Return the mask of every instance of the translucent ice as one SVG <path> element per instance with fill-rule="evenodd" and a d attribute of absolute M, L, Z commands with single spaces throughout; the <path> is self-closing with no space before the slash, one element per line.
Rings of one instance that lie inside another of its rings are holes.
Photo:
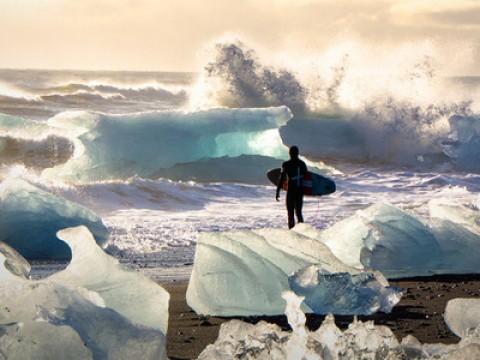
<path fill-rule="evenodd" d="M 312 310 L 315 314 L 325 314 L 332 313 L 341 315 L 344 314 L 362 314 L 366 315 L 381 311 L 387 313 L 391 312 L 392 308 L 399 302 L 402 294 L 398 288 L 389 287 L 386 281 L 380 273 L 367 272 L 363 272 L 356 274 L 351 274 L 347 272 L 339 273 L 330 273 L 323 271 L 316 265 L 311 265 L 297 272 L 289 278 L 290 288 L 296 293 L 305 297 L 305 302 Z"/>
<path fill-rule="evenodd" d="M 368 268 L 380 271 L 387 277 L 395 277 L 425 275 L 431 274 L 432 269 L 437 268 L 434 264 L 443 254 L 430 228 L 416 217 L 391 205 L 380 203 L 359 211 L 352 216 L 335 224 L 318 235 L 319 239 L 326 244 L 337 257 L 348 265 L 361 269 Z"/>
<path fill-rule="evenodd" d="M 9 178 L 0 183 L 0 239 L 11 246 L 27 259 L 70 259 L 70 249 L 65 243 L 57 239 L 55 234 L 58 230 L 71 226 L 86 225 L 94 235 L 96 240 L 100 244 L 104 244 L 108 236 L 108 231 L 101 219 L 91 211 L 77 204 L 43 190 L 19 178 Z"/>
<path fill-rule="evenodd" d="M 360 272 L 340 262 L 323 243 L 313 238 L 290 231 L 279 229 L 263 229 L 252 231 L 240 231 L 209 233 L 202 233 L 197 243 L 194 265 L 187 291 L 187 302 L 197 313 L 222 316 L 243 315 L 282 314 L 284 306 L 281 296 L 282 292 L 291 288 L 307 296 L 305 311 L 338 311 L 342 313 L 369 313 L 379 309 L 388 310 L 389 306 L 383 307 L 377 304 L 390 303 L 390 309 L 400 298 L 390 297 L 391 293 L 399 293 L 395 290 L 384 291 L 386 281 L 379 283 L 373 274 L 364 281 L 352 280 L 351 276 Z M 342 294 L 344 301 L 335 304 L 318 294 Z M 307 267 L 313 264 L 317 265 L 311 276 L 307 276 L 311 268 Z M 331 281 L 318 281 L 323 275 L 330 276 Z M 291 277 L 289 285 L 289 276 L 303 268 L 308 268 Z"/>
<path fill-rule="evenodd" d="M 318 330 L 310 331 L 305 328 L 305 317 L 300 308 L 301 298 L 290 292 L 286 292 L 283 296 L 287 303 L 285 312 L 292 330 L 291 332 L 283 331 L 277 326 L 262 321 L 255 325 L 245 323 L 235 320 L 222 324 L 219 336 L 215 343 L 210 345 L 200 354 L 199 359 L 204 360 L 223 360 L 236 358 L 289 360 L 315 360 L 386 359 L 478 359 L 480 354 L 480 328 L 454 345 L 436 344 L 421 344 L 417 339 L 410 335 L 399 342 L 389 327 L 374 325 L 373 321 L 363 322 L 354 320 L 344 332 L 336 326 L 332 315 L 328 315 Z"/>
<path fill-rule="evenodd" d="M 429 202 L 429 212 L 432 217 L 450 221 L 460 225 L 475 233 L 480 234 L 480 211 L 461 205 L 456 205 L 448 202 L 444 199 L 434 199 Z"/>
<path fill-rule="evenodd" d="M 72 245 L 73 259 L 74 263 L 68 268 L 52 277 L 37 281 L 30 281 L 14 275 L 3 264 L 4 255 L 0 254 L 0 301 L 2 305 L 0 312 L 0 354 L 9 359 L 47 359 L 58 358 L 81 359 L 166 359 L 165 338 L 168 315 L 168 303 L 169 295 L 161 287 L 137 273 L 125 270 L 99 248 L 85 226 L 64 230 L 59 234 Z"/>
<path fill-rule="evenodd" d="M 479 220 L 480 213 L 476 210 L 450 204 L 446 205 L 434 200 L 429 203 L 430 218 L 423 218 L 388 204 L 379 203 L 366 208 L 322 231 L 304 227 L 296 227 L 292 230 L 317 239 L 327 245 L 332 252 L 343 262 L 358 269 L 371 269 L 379 271 L 388 278 L 429 275 L 443 273 L 474 273 L 479 272 L 477 251 L 480 244 Z"/>
<path fill-rule="evenodd" d="M 109 115 L 94 113 L 62 113 L 49 120 L 53 128 L 62 129 L 70 134 L 75 146 L 74 156 L 65 164 L 44 171 L 44 177 L 62 177 L 72 181 L 84 181 L 114 179 L 125 179 L 136 175 L 144 177 L 151 176 L 162 168 L 167 168 L 179 163 L 191 162 L 205 158 L 228 156 L 251 155 L 281 156 L 286 154 L 286 148 L 281 141 L 278 128 L 286 123 L 293 115 L 286 106 L 273 108 L 243 109 L 211 109 L 203 111 L 190 112 L 170 110 L 126 115 Z"/>
<path fill-rule="evenodd" d="M 149 279 L 135 272 L 126 270 L 116 259 L 106 254 L 96 243 L 92 235 L 85 226 L 58 231 L 58 237 L 67 243 L 72 250 L 72 260 L 66 269 L 51 276 L 50 280 L 62 283 L 73 283 L 96 293 L 102 298 L 106 306 L 115 310 L 133 322 L 158 329 L 165 333 L 168 325 L 168 309 L 169 295 L 164 289 Z"/>
<path fill-rule="evenodd" d="M 451 331 L 455 333 L 458 336 L 463 338 L 478 328 L 480 329 L 480 299 L 472 298 L 457 298 L 449 301 L 446 307 L 444 316 L 447 324 Z"/>

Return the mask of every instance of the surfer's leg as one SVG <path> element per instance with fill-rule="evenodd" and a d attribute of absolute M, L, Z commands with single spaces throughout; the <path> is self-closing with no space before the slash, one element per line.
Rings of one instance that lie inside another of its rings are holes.
<path fill-rule="evenodd" d="M 303 194 L 299 193 L 301 194 L 297 194 L 296 199 L 295 206 L 295 210 L 298 222 L 301 223 L 303 223 L 304 222 L 302 213 L 303 201 Z"/>
<path fill-rule="evenodd" d="M 288 225 L 289 229 L 293 228 L 295 225 L 295 217 L 294 213 L 295 209 L 295 196 L 291 196 L 294 194 L 287 192 L 286 201 L 287 210 L 288 214 Z"/>

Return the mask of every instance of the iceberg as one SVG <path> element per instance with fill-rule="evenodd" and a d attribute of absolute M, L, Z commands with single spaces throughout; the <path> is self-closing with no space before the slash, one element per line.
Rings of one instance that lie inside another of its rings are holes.
<path fill-rule="evenodd" d="M 5 259 L 15 262 L 19 261 L 18 256 L 0 254 L 0 300 L 2 304 L 0 311 L 0 354 L 9 359 L 50 359 L 54 358 L 87 359 L 113 358 L 118 359 L 166 359 L 166 337 L 169 295 L 163 288 L 140 274 L 123 268 L 117 261 L 106 254 L 100 249 L 86 227 L 82 226 L 59 231 L 59 236 L 71 245 L 73 254 L 72 263 L 64 270 L 48 278 L 36 281 L 27 280 L 10 272 L 4 264 Z"/>
<path fill-rule="evenodd" d="M 337 257 L 348 265 L 360 269 L 372 269 L 380 271 L 388 278 L 427 275 L 432 275 L 432 269 L 438 268 L 436 261 L 442 257 L 442 251 L 434 235 L 429 227 L 415 216 L 388 204 L 379 203 L 371 206 L 366 209 L 358 211 L 352 216 L 339 222 L 322 232 L 316 233 L 319 240 L 326 244 Z"/>
<path fill-rule="evenodd" d="M 395 289 L 384 290 L 388 284 L 384 279 L 379 281 L 374 274 L 367 275 L 339 261 L 325 245 L 316 239 L 291 231 L 280 229 L 260 229 L 251 231 L 239 231 L 208 233 L 202 233 L 197 242 L 194 264 L 186 295 L 188 305 L 199 314 L 223 316 L 244 315 L 275 315 L 283 313 L 284 304 L 280 294 L 286 290 L 302 291 L 307 295 L 308 301 L 303 305 L 306 312 L 318 311 L 322 313 L 325 308 L 343 313 L 368 313 L 382 309 L 386 311 L 399 301 L 400 297 L 399 291 Z M 334 303 L 319 295 L 322 291 L 326 294 L 342 294 L 343 302 Z M 308 267 L 315 264 L 315 271 Z M 362 276 L 366 276 L 363 281 L 358 281 Z M 308 278 L 307 273 L 313 274 Z"/>
<path fill-rule="evenodd" d="M 71 255 L 70 249 L 64 242 L 57 239 L 55 234 L 58 230 L 72 226 L 85 225 L 90 229 L 99 245 L 105 244 L 109 234 L 108 230 L 99 217 L 86 208 L 43 190 L 19 178 L 8 178 L 0 183 L 0 240 L 9 245 L 27 259 L 58 260 L 69 260 Z"/>
<path fill-rule="evenodd" d="M 280 165 L 281 161 L 272 157 L 256 155 L 242 155 L 235 157 L 226 156 L 217 158 L 206 158 L 191 162 L 185 163 L 180 163 L 168 168 L 158 170 L 150 177 L 155 178 L 167 178 L 176 181 L 193 181 L 205 183 L 206 182 L 231 182 L 247 184 L 256 184 L 269 185 L 270 183 L 265 175 L 267 171 Z"/>
<path fill-rule="evenodd" d="M 178 163 L 187 163 L 202 159 L 227 156 L 234 157 L 242 155 L 260 155 L 274 157 L 286 155 L 286 148 L 282 142 L 278 131 L 279 127 L 285 125 L 292 116 L 291 111 L 285 106 L 280 107 L 249 109 L 213 109 L 190 112 L 169 110 L 125 115 L 109 115 L 97 113 L 61 113 L 49 120 L 49 125 L 58 132 L 68 133 L 75 146 L 73 157 L 66 163 L 43 171 L 42 176 L 55 178 L 59 177 L 73 182 L 118 179 L 125 179 L 133 176 L 150 177 L 161 169 L 172 167 Z"/>
<path fill-rule="evenodd" d="M 254 325 L 237 320 L 232 320 L 221 325 L 220 331 L 217 339 L 214 343 L 206 347 L 200 355 L 199 360 L 224 360 L 236 358 L 289 360 L 331 360 L 354 359 L 453 359 L 477 359 L 480 355 L 480 328 L 462 339 L 459 343 L 454 345 L 436 344 L 422 344 L 414 337 L 410 335 L 399 341 L 389 327 L 374 325 L 373 321 L 365 322 L 354 320 L 344 332 L 337 327 L 332 315 L 327 316 L 320 327 L 315 331 L 309 331 L 305 326 L 305 316 L 302 312 L 300 305 L 303 299 L 295 294 L 287 291 L 282 295 L 286 302 L 285 312 L 292 331 L 283 331 L 279 326 L 262 321 Z"/>
<path fill-rule="evenodd" d="M 312 309 L 315 314 L 326 314 L 333 313 L 339 315 L 357 314 L 360 315 L 369 315 L 379 311 L 390 313 L 393 307 L 400 301 L 402 293 L 398 288 L 390 287 L 385 278 L 379 272 L 364 272 L 353 274 L 347 272 L 341 273 L 329 273 L 324 271 L 316 265 L 312 265 L 298 271 L 289 278 L 289 284 L 291 289 L 297 294 L 305 297 L 304 303 Z"/>
<path fill-rule="evenodd" d="M 477 254 L 480 241 L 479 221 L 480 217 L 478 210 L 471 209 L 464 206 L 445 204 L 437 199 L 429 202 L 430 217 L 425 219 L 388 204 L 379 203 L 362 210 L 322 231 L 300 226 L 295 227 L 293 231 L 315 238 L 326 245 L 338 259 L 350 266 L 360 270 L 372 270 L 379 271 L 388 278 L 397 278 L 415 276 L 428 276 L 433 274 L 458 273 L 475 273 L 479 271 Z"/>

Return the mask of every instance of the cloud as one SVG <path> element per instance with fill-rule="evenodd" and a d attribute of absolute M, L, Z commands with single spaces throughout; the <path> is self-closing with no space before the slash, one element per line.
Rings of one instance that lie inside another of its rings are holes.
<path fill-rule="evenodd" d="M 159 70 L 196 70 L 196 53 L 203 45 L 227 33 L 239 34 L 274 52 L 283 50 L 292 54 L 299 53 L 303 50 L 320 51 L 342 40 L 356 40 L 378 44 L 396 44 L 400 42 L 429 38 L 470 39 L 479 40 L 480 32 L 476 20 L 480 15 L 480 8 L 477 1 L 464 0 L 281 0 L 82 0 L 0 0 L 0 47 L 2 51 L 0 67 L 30 67 Z"/>
<path fill-rule="evenodd" d="M 392 5 L 390 11 L 396 23 L 405 25 L 418 24 L 422 22 L 426 25 L 431 26 L 448 26 L 463 27 L 480 26 L 479 20 L 480 10 L 480 2 L 473 0 L 457 0 L 453 1 L 449 0 L 407 0 Z"/>

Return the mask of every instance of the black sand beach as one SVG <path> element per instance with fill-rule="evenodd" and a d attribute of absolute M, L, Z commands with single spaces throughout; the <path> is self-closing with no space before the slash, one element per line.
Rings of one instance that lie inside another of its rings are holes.
<path fill-rule="evenodd" d="M 390 281 L 391 285 L 403 288 L 406 292 L 401 301 L 390 314 L 377 313 L 371 316 L 358 316 L 361 321 L 372 320 L 377 324 L 386 325 L 390 327 L 399 340 L 408 335 L 412 335 L 422 342 L 433 343 L 457 343 L 460 339 L 450 332 L 443 319 L 443 313 L 448 300 L 460 297 L 470 298 L 475 297 L 480 297 L 480 275 L 442 275 L 437 276 L 412 278 Z M 161 283 L 171 295 L 169 326 L 167 340 L 167 352 L 170 359 L 195 359 L 207 345 L 213 343 L 217 337 L 220 325 L 231 318 L 207 317 L 200 317 L 186 305 L 185 295 L 188 283 L 184 281 L 176 282 Z M 269 317 L 253 317 L 240 319 L 253 323 L 263 320 L 278 324 L 284 329 L 290 329 L 285 316 L 271 316 Z M 316 330 L 322 323 L 324 316 L 314 315 L 307 315 L 307 325 L 310 330 Z M 336 323 L 344 330 L 352 320 L 353 316 L 337 316 Z"/>

